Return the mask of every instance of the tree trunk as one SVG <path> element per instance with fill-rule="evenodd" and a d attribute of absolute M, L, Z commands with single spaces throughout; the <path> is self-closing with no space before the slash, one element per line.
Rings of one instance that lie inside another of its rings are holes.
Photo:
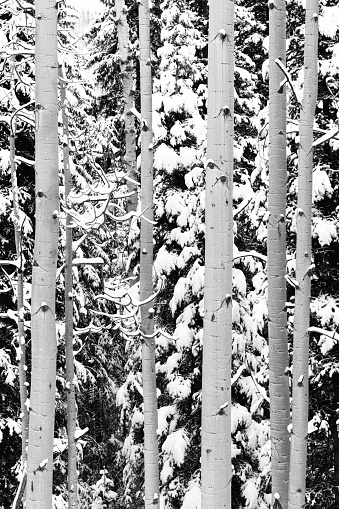
<path fill-rule="evenodd" d="M 295 304 L 293 350 L 293 387 L 292 410 L 292 424 L 289 487 L 289 509 L 303 509 L 305 502 L 308 418 L 308 393 L 309 337 L 308 333 L 310 314 L 311 280 L 311 268 L 312 260 L 311 256 L 312 242 L 311 231 L 312 213 L 313 125 L 317 95 L 318 73 L 317 65 L 318 43 L 318 24 L 319 4 L 318 0 L 306 0 L 304 67 L 304 88 L 302 105 L 300 113 L 299 131 L 300 135 L 298 178 L 297 227 L 296 265 L 296 277 L 298 285 L 296 289 Z"/>
<path fill-rule="evenodd" d="M 232 285 L 233 239 L 232 189 L 233 179 L 234 61 L 234 3 L 230 0 L 212 0 L 210 4 L 209 27 L 208 64 L 209 69 L 208 86 L 207 158 L 206 167 L 205 254 L 205 298 L 202 388 L 202 446 L 201 455 L 202 497 L 202 509 L 212 509 L 231 508 L 231 481 L 232 477 L 231 458 L 231 364 L 232 342 Z"/>
<path fill-rule="evenodd" d="M 286 88 L 280 86 L 285 77 L 274 60 L 279 58 L 286 66 L 286 9 L 285 0 L 275 0 L 274 7 L 269 9 L 269 77 L 269 187 L 268 208 L 269 212 L 268 231 L 268 320 L 269 342 L 269 376 L 270 398 L 270 430 L 271 436 L 272 507 L 275 499 L 279 499 L 282 509 L 287 509 L 288 497 L 289 456 L 290 446 L 288 428 L 290 416 L 289 379 L 285 371 L 289 364 L 287 333 L 287 319 L 285 306 L 286 300 L 286 228 L 285 224 L 287 171 L 286 156 Z"/>
<path fill-rule="evenodd" d="M 54 424 L 56 377 L 56 357 L 55 296 L 56 269 L 58 245 L 58 103 L 57 11 L 55 0 L 36 0 L 36 141 L 35 145 L 36 197 L 36 223 L 32 286 L 32 307 L 31 311 L 32 337 L 32 365 L 29 434 L 27 487 L 26 492 L 28 509 L 50 509 L 52 505 L 52 487 Z"/>
<path fill-rule="evenodd" d="M 129 28 L 127 18 L 127 8 L 124 0 L 116 0 L 115 5 L 117 24 L 117 31 L 119 47 L 120 63 L 121 76 L 123 88 L 124 111 L 125 137 L 126 150 L 125 154 L 126 170 L 130 179 L 137 181 L 136 168 L 136 137 L 135 120 L 131 110 L 134 106 L 134 92 L 133 63 L 130 48 Z M 134 194 L 127 199 L 127 212 L 136 211 L 138 199 L 137 190 L 137 185 L 129 180 L 127 180 L 127 186 L 128 192 L 134 192 Z"/>
<path fill-rule="evenodd" d="M 73 255 L 72 246 L 72 237 L 71 218 L 70 214 L 66 214 L 66 222 L 65 263 L 65 341 L 66 375 L 67 407 L 68 458 L 68 507 L 77 509 L 77 486 L 78 482 L 77 477 L 77 453 L 75 436 L 76 426 L 77 411 L 74 380 L 75 376 L 73 345 L 73 284 L 72 277 L 73 273 L 72 262 Z M 66 84 L 62 81 L 63 75 L 62 69 L 60 73 L 61 79 L 60 97 L 61 101 L 63 128 L 63 161 L 65 192 L 65 201 L 67 206 L 67 200 L 72 188 L 69 160 L 69 132 L 68 117 L 66 109 Z"/>
<path fill-rule="evenodd" d="M 27 384 L 26 359 L 26 337 L 24 325 L 24 306 L 23 269 L 22 242 L 19 201 L 19 191 L 17 179 L 15 156 L 16 124 L 15 110 L 13 107 L 12 112 L 13 117 L 10 128 L 10 154 L 11 180 L 13 200 L 13 217 L 16 252 L 17 257 L 20 262 L 17 273 L 17 287 L 16 291 L 18 324 L 18 331 L 17 336 L 18 350 L 20 356 L 18 365 L 19 369 L 20 399 L 21 423 L 21 435 L 22 451 L 21 455 L 22 469 L 26 467 L 27 457 L 28 435 L 28 423 L 29 417 L 26 403 L 28 395 Z M 14 65 L 15 67 L 14 57 L 12 57 L 11 76 L 11 95 L 15 95 L 14 88 Z"/>
<path fill-rule="evenodd" d="M 153 218 L 153 175 L 152 122 L 152 84 L 150 50 L 150 13 L 148 0 L 142 0 L 139 4 L 140 73 L 141 117 L 141 209 L 148 221 L 141 217 L 140 236 L 140 298 L 142 302 L 153 294 L 152 276 L 153 258 L 153 227 L 151 222 Z M 159 468 L 158 464 L 157 415 L 156 379 L 155 366 L 155 338 L 144 338 L 142 348 L 142 364 L 144 407 L 144 451 L 145 473 L 145 508 L 154 509 L 159 508 Z M 141 306 L 141 329 L 143 334 L 150 335 L 153 331 L 153 316 L 152 303 Z"/>
<path fill-rule="evenodd" d="M 339 372 L 334 371 L 332 375 L 333 397 L 333 405 L 332 407 L 333 413 L 331 416 L 332 426 L 331 424 L 331 429 L 333 436 L 333 444 L 334 466 L 334 484 L 333 489 L 335 500 L 334 507 L 339 507 Z M 339 345 L 336 345 L 333 351 L 336 352 L 335 353 L 338 360 L 339 349 Z"/>

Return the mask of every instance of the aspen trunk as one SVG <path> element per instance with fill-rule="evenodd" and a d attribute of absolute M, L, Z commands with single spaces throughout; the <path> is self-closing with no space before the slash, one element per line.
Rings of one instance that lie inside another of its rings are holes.
<path fill-rule="evenodd" d="M 289 379 L 285 371 L 289 364 L 287 333 L 287 319 L 285 307 L 286 299 L 286 228 L 285 224 L 287 171 L 286 156 L 286 88 L 280 86 L 285 77 L 275 61 L 278 57 L 286 66 L 286 9 L 285 0 L 275 0 L 274 5 L 269 11 L 269 165 L 269 187 L 268 208 L 269 212 L 268 231 L 268 320 L 269 342 L 269 377 L 270 399 L 270 430 L 271 434 L 272 507 L 276 496 L 280 502 L 282 509 L 287 509 L 288 497 L 289 456 L 290 446 L 288 428 L 290 416 Z"/>
<path fill-rule="evenodd" d="M 202 385 L 202 447 L 201 451 L 202 509 L 212 509 L 231 508 L 231 365 L 232 339 L 232 297 L 233 234 L 232 193 L 233 177 L 234 61 L 234 3 L 230 0 L 211 0 L 209 17 L 208 76 L 208 112 L 207 135 L 206 192 L 205 231 L 205 303 Z"/>
<path fill-rule="evenodd" d="M 76 428 L 77 409 L 74 380 L 75 374 L 73 344 L 73 284 L 72 277 L 73 273 L 72 264 L 72 240 L 71 216 L 66 213 L 66 222 L 65 263 L 65 341 L 66 375 L 67 407 L 68 458 L 68 507 L 77 509 L 77 493 L 78 489 L 77 470 L 77 453 L 75 436 Z M 61 70 L 61 84 L 60 95 L 62 112 L 63 134 L 63 161 L 65 192 L 65 201 L 67 206 L 67 200 L 71 190 L 71 178 L 69 162 L 69 128 L 68 117 L 66 109 L 66 86 L 62 81 L 63 75 Z"/>
<path fill-rule="evenodd" d="M 139 7 L 140 72 L 141 116 L 141 210 L 145 210 L 144 215 L 149 221 L 141 217 L 140 236 L 140 298 L 142 302 L 153 294 L 152 278 L 153 256 L 153 227 L 151 222 L 153 218 L 153 154 L 152 143 L 153 139 L 152 132 L 152 82 L 150 52 L 150 13 L 148 0 L 141 0 Z M 145 474 L 145 508 L 155 509 L 159 508 L 159 468 L 158 464 L 157 415 L 156 379 L 155 366 L 155 338 L 144 338 L 142 348 L 142 364 L 144 407 L 144 452 Z M 141 329 L 143 334 L 150 335 L 153 331 L 153 320 L 152 303 L 141 306 Z"/>
<path fill-rule="evenodd" d="M 136 137 L 135 120 L 131 111 L 134 106 L 134 92 L 133 63 L 130 48 L 129 28 L 127 18 L 127 8 L 124 0 L 116 0 L 115 5 L 117 24 L 117 31 L 119 47 L 121 76 L 123 88 L 124 111 L 125 137 L 126 150 L 125 155 L 126 168 L 128 175 L 132 180 L 137 181 L 136 168 Z M 127 179 L 127 188 L 129 192 L 134 191 L 134 195 L 127 199 L 127 212 L 136 211 L 138 198 L 137 193 L 137 185 Z"/>
<path fill-rule="evenodd" d="M 20 261 L 20 265 L 17 272 L 17 287 L 16 291 L 18 324 L 17 340 L 20 356 L 18 365 L 19 369 L 20 399 L 21 421 L 21 435 L 22 451 L 21 455 L 22 469 L 26 467 L 27 457 L 28 435 L 28 423 L 29 417 L 26 403 L 28 395 L 27 384 L 26 361 L 26 338 L 24 324 L 24 290 L 23 269 L 22 242 L 19 201 L 19 191 L 17 179 L 15 156 L 16 126 L 15 110 L 13 107 L 12 111 L 13 119 L 10 128 L 10 153 L 11 181 L 13 201 L 13 217 L 15 241 L 16 253 L 17 257 Z M 11 66 L 11 96 L 15 95 L 14 88 L 14 68 L 15 64 L 14 57 L 12 57 Z"/>
<path fill-rule="evenodd" d="M 36 131 L 35 154 L 36 187 L 35 191 L 36 201 L 36 225 L 32 285 L 32 365 L 29 434 L 27 486 L 26 492 L 28 509 L 52 509 L 52 488 L 56 369 L 55 289 L 58 242 L 58 97 L 57 14 L 55 0 L 36 0 Z"/>
<path fill-rule="evenodd" d="M 300 138 L 298 180 L 297 225 L 296 270 L 296 277 L 299 287 L 296 288 L 295 303 L 293 350 L 293 387 L 292 410 L 292 423 L 289 489 L 289 509 L 303 509 L 305 502 L 307 446 L 308 416 L 308 395 L 309 335 L 308 331 L 310 317 L 311 269 L 312 260 L 311 256 L 312 242 L 311 231 L 312 211 L 313 125 L 317 95 L 318 73 L 317 63 L 318 47 L 318 24 L 319 4 L 318 0 L 306 0 L 304 67 L 304 88 L 299 127 Z"/>

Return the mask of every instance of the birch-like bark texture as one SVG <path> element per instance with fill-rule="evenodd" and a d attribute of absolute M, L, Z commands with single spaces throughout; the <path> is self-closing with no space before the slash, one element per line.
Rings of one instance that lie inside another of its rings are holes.
<path fill-rule="evenodd" d="M 75 436 L 76 428 L 77 409 L 74 380 L 75 374 L 73 344 L 73 283 L 72 278 L 73 274 L 72 261 L 73 256 L 72 245 L 73 237 L 71 223 L 71 216 L 67 212 L 66 216 L 65 267 L 65 346 L 66 368 L 67 413 L 68 453 L 68 505 L 69 509 L 78 507 L 77 498 L 78 485 L 77 472 L 77 453 Z M 61 81 L 60 95 L 62 116 L 63 132 L 63 163 L 66 205 L 72 187 L 69 160 L 69 126 L 66 101 L 66 84 L 62 81 L 63 75 L 61 67 L 60 71 Z"/>
<path fill-rule="evenodd" d="M 232 0 L 211 0 L 209 16 L 208 77 L 208 103 L 205 222 L 205 296 L 202 386 L 202 438 L 201 461 L 202 509 L 212 509 L 231 508 L 231 365 L 232 341 L 232 286 L 233 238 L 232 187 L 233 183 L 234 81 L 234 4 Z"/>
<path fill-rule="evenodd" d="M 141 209 L 148 221 L 142 217 L 140 227 L 140 298 L 142 302 L 153 294 L 152 276 L 153 260 L 153 227 L 151 222 L 153 218 L 153 152 L 152 143 L 153 139 L 152 130 L 152 80 L 150 50 L 150 13 L 148 0 L 141 0 L 139 4 L 139 31 L 140 53 L 140 84 L 141 106 Z M 155 338 L 144 338 L 142 346 L 142 363 L 144 410 L 144 454 L 145 476 L 145 509 L 155 509 L 159 508 L 159 475 L 157 429 L 158 425 L 157 418 L 157 406 L 155 360 Z M 143 334 L 149 335 L 154 331 L 152 302 L 141 307 L 141 330 Z"/>
<path fill-rule="evenodd" d="M 35 6 L 36 24 L 36 124 L 35 159 L 36 183 L 35 191 L 36 201 L 36 225 L 32 283 L 32 304 L 31 313 L 32 335 L 32 363 L 29 430 L 28 467 L 26 496 L 28 509 L 52 509 L 52 488 L 56 369 L 55 289 L 58 241 L 58 87 L 57 26 L 57 10 L 55 0 L 36 0 Z"/>
<path fill-rule="evenodd" d="M 274 496 L 278 494 L 282 509 L 287 509 L 288 497 L 289 458 L 290 446 L 288 428 L 290 416 L 289 378 L 285 371 L 289 364 L 287 333 L 286 294 L 286 227 L 285 223 L 286 205 L 287 166 L 286 161 L 286 86 L 280 87 L 285 75 L 274 61 L 279 58 L 286 66 L 286 7 L 285 0 L 275 0 L 269 11 L 269 185 L 268 208 L 269 213 L 268 228 L 268 258 L 267 262 L 268 278 L 268 310 L 270 417 L 272 489 L 272 507 L 275 500 Z"/>
<path fill-rule="evenodd" d="M 318 49 L 318 26 L 319 0 L 306 0 L 305 36 L 304 59 L 304 87 L 299 126 L 300 139 L 298 177 L 297 227 L 296 266 L 296 278 L 299 285 L 296 289 L 295 302 L 293 349 L 293 374 L 292 423 L 289 489 L 289 509 L 303 509 L 305 502 L 308 418 L 308 407 L 309 333 L 311 285 L 312 243 L 311 231 L 312 213 L 313 125 L 317 95 L 318 75 L 317 61 Z"/>
<path fill-rule="evenodd" d="M 118 41 L 119 45 L 120 67 L 123 90 L 124 110 L 125 136 L 126 153 L 125 154 L 126 169 L 128 173 L 128 177 L 137 182 L 136 167 L 136 132 L 134 115 L 130 112 L 134 106 L 134 89 L 133 66 L 132 57 L 130 47 L 129 28 L 127 18 L 127 8 L 124 0 L 116 0 L 115 5 Z M 136 211 L 138 198 L 137 191 L 137 185 L 127 179 L 127 186 L 128 192 L 134 191 L 134 195 L 130 196 L 127 200 L 127 212 Z"/>
<path fill-rule="evenodd" d="M 20 218 L 19 195 L 15 157 L 16 143 L 16 123 L 15 108 L 12 108 L 12 120 L 10 126 L 10 154 L 11 182 L 13 201 L 13 217 L 16 253 L 20 265 L 17 271 L 17 282 L 16 293 L 17 305 L 18 327 L 17 335 L 18 351 L 20 355 L 18 364 L 19 372 L 20 398 L 21 428 L 21 439 L 22 451 L 21 455 L 22 469 L 26 468 L 28 439 L 28 424 L 29 416 L 26 403 L 28 395 L 27 385 L 26 358 L 26 337 L 24 325 L 24 291 L 22 245 L 22 240 Z M 15 57 L 11 57 L 11 98 L 14 99 L 15 91 L 15 84 L 14 80 L 15 72 Z M 16 29 L 15 22 L 13 20 L 11 39 L 13 40 Z"/>

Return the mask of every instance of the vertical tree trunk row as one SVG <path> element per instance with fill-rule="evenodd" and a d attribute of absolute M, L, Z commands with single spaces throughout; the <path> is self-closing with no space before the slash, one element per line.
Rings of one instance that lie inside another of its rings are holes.
<path fill-rule="evenodd" d="M 124 0 L 117 0 L 115 4 L 117 23 L 117 31 L 119 47 L 120 63 L 121 74 L 123 89 L 124 111 L 125 135 L 126 152 L 125 155 L 126 168 L 129 178 L 135 181 L 137 180 L 136 171 L 136 137 L 135 120 L 131 110 L 134 106 L 134 89 L 133 66 L 132 58 L 130 48 L 129 28 L 127 18 L 127 8 Z M 136 211 L 138 202 L 137 185 L 127 179 L 127 188 L 129 192 L 134 191 L 133 195 L 127 199 L 127 212 Z"/>
<path fill-rule="evenodd" d="M 232 342 L 232 277 L 233 255 L 233 207 L 232 188 L 233 184 L 234 80 L 234 3 L 230 0 L 212 0 L 210 4 L 209 23 L 208 68 L 208 111 L 207 134 L 205 235 L 205 275 L 202 392 L 202 444 L 201 449 L 202 509 L 231 509 L 231 481 L 232 477 L 231 456 L 231 364 Z"/>
<path fill-rule="evenodd" d="M 303 509 L 305 502 L 307 448 L 309 379 L 308 375 L 309 363 L 309 332 L 311 285 L 312 245 L 311 227 L 312 221 L 312 212 L 313 126 L 317 96 L 318 76 L 317 60 L 318 50 L 318 26 L 319 4 L 318 0 L 306 0 L 305 36 L 304 59 L 304 87 L 299 126 L 300 141 L 298 175 L 297 230 L 296 263 L 296 277 L 298 285 L 296 289 L 295 302 L 293 349 L 293 384 L 291 449 L 289 487 L 289 509 Z"/>
<path fill-rule="evenodd" d="M 139 32 L 140 54 L 140 84 L 141 106 L 141 209 L 144 213 L 145 218 L 141 217 L 140 232 L 140 297 L 141 301 L 148 299 L 153 293 L 152 271 L 153 267 L 153 227 L 152 223 L 153 217 L 153 148 L 152 143 L 153 139 L 152 130 L 152 82 L 150 44 L 150 13 L 148 0 L 142 0 L 139 4 Z M 142 365 L 144 408 L 144 453 L 145 475 L 145 509 L 155 509 L 159 508 L 159 469 L 158 465 L 157 416 L 157 405 L 155 359 L 155 338 L 142 338 Z M 141 306 L 141 330 L 144 335 L 151 335 L 154 328 L 152 303 Z"/>
<path fill-rule="evenodd" d="M 288 428 L 290 417 L 289 379 L 285 371 L 289 364 L 287 333 L 286 296 L 286 228 L 285 224 L 286 204 L 287 171 L 286 156 L 286 88 L 281 86 L 284 76 L 274 60 L 279 59 L 286 65 L 286 7 L 285 0 L 275 0 L 274 4 L 269 12 L 269 152 L 268 241 L 268 320 L 269 342 L 270 431 L 272 448 L 271 457 L 273 506 L 275 496 L 277 497 L 283 509 L 287 509 L 288 495 L 289 455 L 290 446 Z"/>
<path fill-rule="evenodd" d="M 35 161 L 36 181 L 35 195 L 36 199 L 36 222 L 32 288 L 31 324 L 32 328 L 32 366 L 29 431 L 27 489 L 27 509 L 48 509 L 52 507 L 52 487 L 56 368 L 55 290 L 58 241 L 58 95 L 57 14 L 55 0 L 37 0 L 35 5 L 36 19 L 36 131 Z"/>
<path fill-rule="evenodd" d="M 77 453 L 75 435 L 76 429 L 77 409 L 74 380 L 75 374 L 73 344 L 73 273 L 72 262 L 73 254 L 72 243 L 73 239 L 70 214 L 66 214 L 66 222 L 65 263 L 65 346 L 66 368 L 67 413 L 68 453 L 68 461 L 67 465 L 68 473 L 68 507 L 77 509 L 77 493 L 78 489 L 77 470 Z M 63 162 L 65 193 L 65 201 L 67 206 L 67 200 L 72 188 L 72 184 L 69 161 L 69 126 L 66 101 L 66 84 L 62 81 L 63 75 L 61 68 L 60 72 L 61 80 L 60 91 L 63 131 Z"/>
<path fill-rule="evenodd" d="M 21 429 L 21 451 L 22 470 L 25 468 L 27 460 L 28 434 L 28 422 L 29 418 L 27 406 L 28 391 L 27 388 L 26 353 L 26 337 L 24 325 L 24 286 L 23 271 L 22 240 L 20 217 L 19 194 L 15 157 L 16 145 L 16 123 L 15 108 L 12 108 L 12 121 L 10 127 L 10 153 L 11 181 L 13 201 L 13 217 L 16 253 L 19 263 L 20 264 L 17 271 L 17 287 L 16 292 L 17 305 L 18 327 L 17 338 L 19 357 L 18 367 L 19 371 L 20 397 Z M 14 76 L 15 70 L 15 57 L 11 57 L 11 97 L 14 98 L 15 90 Z M 12 39 L 16 29 L 14 21 L 13 28 Z"/>

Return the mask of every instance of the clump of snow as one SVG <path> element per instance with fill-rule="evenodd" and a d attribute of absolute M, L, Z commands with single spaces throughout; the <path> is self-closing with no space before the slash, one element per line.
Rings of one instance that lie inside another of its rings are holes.
<path fill-rule="evenodd" d="M 177 256 L 167 250 L 166 246 L 162 246 L 159 251 L 156 257 L 154 264 L 154 268 L 157 274 L 161 275 L 162 274 L 168 274 L 175 269 Z"/>
<path fill-rule="evenodd" d="M 159 170 L 164 169 L 167 173 L 171 174 L 178 167 L 180 163 L 180 158 L 178 154 L 170 147 L 163 143 L 156 149 L 154 156 L 154 167 Z"/>
<path fill-rule="evenodd" d="M 255 478 L 251 478 L 246 481 L 242 491 L 244 497 L 246 501 L 246 509 L 253 509 L 257 508 L 258 496 L 259 494 L 258 489 Z"/>
<path fill-rule="evenodd" d="M 244 273 L 240 270 L 236 268 L 233 268 L 233 286 L 237 288 L 238 292 L 243 295 L 246 295 L 246 279 Z"/>
<path fill-rule="evenodd" d="M 187 167 L 191 166 L 196 163 L 196 151 L 194 148 L 190 147 L 181 147 L 180 150 L 180 161 L 183 166 Z"/>
<path fill-rule="evenodd" d="M 313 201 L 318 201 L 322 199 L 327 193 L 330 197 L 333 191 L 328 175 L 325 171 L 320 169 L 318 166 L 313 173 L 313 186 L 312 197 Z"/>
<path fill-rule="evenodd" d="M 184 462 L 185 455 L 186 449 L 189 444 L 189 440 L 186 432 L 184 428 L 175 431 L 168 435 L 162 447 L 162 451 L 169 455 L 171 455 L 175 464 L 179 466 Z"/>
<path fill-rule="evenodd" d="M 321 246 L 328 245 L 334 240 L 337 239 L 337 233 L 336 224 L 333 220 L 329 220 L 323 219 L 319 217 L 313 217 L 313 236 L 318 237 L 319 242 Z"/>
<path fill-rule="evenodd" d="M 169 406 L 165 406 L 158 409 L 158 429 L 157 431 L 158 435 L 161 435 L 168 431 L 169 423 L 169 421 L 176 411 L 174 406 L 168 405 Z"/>
<path fill-rule="evenodd" d="M 231 420 L 231 431 L 234 435 L 240 423 L 244 423 L 247 428 L 251 423 L 252 419 L 251 420 L 251 415 L 245 407 L 237 403 L 234 405 L 232 405 Z"/>
<path fill-rule="evenodd" d="M 188 397 L 191 393 L 191 381 L 188 379 L 184 379 L 181 375 L 177 375 L 172 381 L 168 383 L 167 388 L 169 392 L 173 397 L 177 397 L 180 399 L 184 399 Z"/>
<path fill-rule="evenodd" d="M 339 6 L 328 6 L 330 7 L 322 6 L 322 14 L 319 18 L 319 32 L 325 36 L 333 39 L 336 35 L 336 33 L 339 27 Z"/>
<path fill-rule="evenodd" d="M 188 282 L 186 278 L 182 277 L 180 277 L 174 288 L 173 296 L 169 303 L 171 311 L 174 314 L 178 306 L 184 301 L 188 287 Z"/>
<path fill-rule="evenodd" d="M 188 490 L 185 495 L 183 501 L 183 505 L 182 503 L 181 509 L 201 509 L 201 489 L 199 485 L 194 481 L 191 481 L 188 486 Z"/>
<path fill-rule="evenodd" d="M 203 171 L 203 167 L 195 167 L 185 175 L 185 182 L 186 186 L 190 189 L 192 188 L 200 182 L 202 175 Z"/>
<path fill-rule="evenodd" d="M 179 338 L 177 341 L 177 348 L 180 352 L 181 351 L 185 348 L 187 348 L 191 347 L 194 335 L 192 330 L 188 327 L 187 323 L 183 322 L 182 322 L 177 325 L 177 326 L 173 335 Z"/>

